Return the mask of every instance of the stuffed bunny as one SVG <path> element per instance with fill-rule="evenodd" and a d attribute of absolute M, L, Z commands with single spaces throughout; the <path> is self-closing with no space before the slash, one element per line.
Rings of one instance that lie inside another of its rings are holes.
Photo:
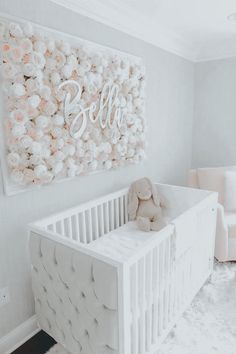
<path fill-rule="evenodd" d="M 129 190 L 128 203 L 128 211 L 130 220 L 137 220 L 138 228 L 144 231 L 148 231 L 153 230 L 158 231 L 166 225 L 162 216 L 162 208 L 163 204 L 155 186 L 148 178 L 142 178 L 142 179 L 135 181 L 131 186 Z"/>

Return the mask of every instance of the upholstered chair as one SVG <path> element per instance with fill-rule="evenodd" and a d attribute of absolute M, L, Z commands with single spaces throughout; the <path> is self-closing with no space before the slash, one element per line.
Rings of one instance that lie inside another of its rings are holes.
<path fill-rule="evenodd" d="M 216 231 L 215 252 L 215 256 L 220 262 L 236 260 L 236 166 L 226 166 L 228 167 L 206 168 L 190 169 L 188 176 L 188 187 L 197 188 L 214 191 L 218 192 L 218 203 L 217 220 Z"/>

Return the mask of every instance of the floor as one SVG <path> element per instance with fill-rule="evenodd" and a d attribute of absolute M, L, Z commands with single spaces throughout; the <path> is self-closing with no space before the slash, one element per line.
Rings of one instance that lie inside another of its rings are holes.
<path fill-rule="evenodd" d="M 53 347 L 56 342 L 48 335 L 43 331 L 41 331 L 38 333 L 19 348 L 13 352 L 11 353 L 14 354 L 43 354 L 47 352 L 51 347 Z"/>

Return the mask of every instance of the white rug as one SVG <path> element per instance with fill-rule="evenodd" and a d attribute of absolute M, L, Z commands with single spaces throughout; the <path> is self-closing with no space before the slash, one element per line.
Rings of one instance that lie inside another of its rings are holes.
<path fill-rule="evenodd" d="M 192 303 L 191 307 L 187 310 L 166 339 L 161 348 L 158 354 L 236 354 L 236 263 L 231 263 L 221 264 L 217 263 L 211 279 L 203 288 Z M 47 354 L 69 354 L 59 345 L 55 345 Z"/>

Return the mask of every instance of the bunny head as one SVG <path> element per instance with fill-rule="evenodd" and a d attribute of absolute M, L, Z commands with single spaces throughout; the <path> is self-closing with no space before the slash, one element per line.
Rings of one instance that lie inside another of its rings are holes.
<path fill-rule="evenodd" d="M 131 221 L 135 219 L 138 207 L 140 201 L 148 200 L 152 198 L 155 205 L 158 206 L 160 205 L 160 199 L 158 196 L 157 190 L 155 186 L 149 179 L 145 177 L 134 182 L 131 186 L 129 190 L 129 202 L 128 209 Z"/>

